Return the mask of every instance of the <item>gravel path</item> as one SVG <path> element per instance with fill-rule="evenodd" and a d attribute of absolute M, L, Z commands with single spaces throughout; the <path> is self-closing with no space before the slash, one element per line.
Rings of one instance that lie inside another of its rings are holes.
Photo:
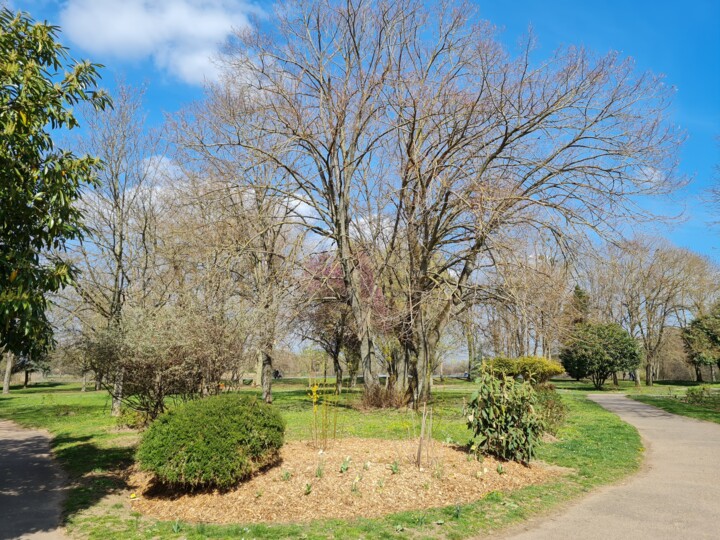
<path fill-rule="evenodd" d="M 51 457 L 48 435 L 40 431 L 24 429 L 9 421 L 0 421 L 0 540 L 19 539 L 48 540 L 65 538 L 60 527 L 61 517 L 61 507 L 65 487 L 64 476 L 60 468 Z"/>
<path fill-rule="evenodd" d="M 529 540 L 598 539 L 606 540 L 615 539 L 631 540 L 652 539 L 720 539 L 720 425 L 670 414 L 657 408 L 637 402 L 624 396 L 604 394 L 588 396 L 638 429 L 643 439 L 647 454 L 643 470 L 620 484 L 608 487 L 595 492 L 551 518 L 532 520 L 513 530 L 506 538 Z"/>

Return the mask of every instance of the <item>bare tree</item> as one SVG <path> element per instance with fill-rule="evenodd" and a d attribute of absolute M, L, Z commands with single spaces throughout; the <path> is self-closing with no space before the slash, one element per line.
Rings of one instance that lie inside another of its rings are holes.
<path fill-rule="evenodd" d="M 223 58 L 226 81 L 215 90 L 242 115 L 231 120 L 215 114 L 211 130 L 193 143 L 214 152 L 238 147 L 254 166 L 271 166 L 275 171 L 265 179 L 276 192 L 310 209 L 304 222 L 311 231 L 327 239 L 337 253 L 358 338 L 365 385 L 376 385 L 378 319 L 371 304 L 376 293 L 363 294 L 362 258 L 369 260 L 377 289 L 391 272 L 400 278 L 395 283 L 407 295 L 401 306 L 398 340 L 410 368 L 413 402 L 427 400 L 438 346 L 447 327 L 482 295 L 482 272 L 494 267 L 509 238 L 533 229 L 566 254 L 574 239 L 593 233 L 611 237 L 620 221 L 648 218 L 634 203 L 635 196 L 666 192 L 681 182 L 675 170 L 678 135 L 663 119 L 672 91 L 652 74 L 635 75 L 633 63 L 614 54 L 597 57 L 580 48 L 565 48 L 539 64 L 531 62 L 532 38 L 518 56 L 512 57 L 497 41 L 491 26 L 478 20 L 472 6 L 443 4 L 431 8 L 417 2 L 319 0 L 279 6 L 272 31 L 245 30 Z"/>
<path fill-rule="evenodd" d="M 235 281 L 234 290 L 251 307 L 263 400 L 272 402 L 273 355 L 278 339 L 293 316 L 290 299 L 297 284 L 297 261 L 303 246 L 305 229 L 299 226 L 302 220 L 296 199 L 286 196 L 282 187 L 287 183 L 287 171 L 263 157 L 261 149 L 248 149 L 239 145 L 217 144 L 213 142 L 249 136 L 248 103 L 225 87 L 219 86 L 211 90 L 203 107 L 190 108 L 172 127 L 178 152 L 177 160 L 194 187 L 194 200 L 189 203 L 203 211 L 202 229 L 212 228 L 213 232 L 202 239 L 207 243 L 212 237 L 214 249 L 220 259 L 211 264 L 225 265 Z"/>
<path fill-rule="evenodd" d="M 620 323 L 641 343 L 644 354 L 645 376 L 646 384 L 651 386 L 659 374 L 662 347 L 667 343 L 666 334 L 670 327 L 685 327 L 690 319 L 708 308 L 717 294 L 717 286 L 713 278 L 717 271 L 707 259 L 684 249 L 674 247 L 663 241 L 656 239 L 639 237 L 608 248 L 600 253 L 597 262 L 591 265 L 587 278 L 596 318 Z"/>
<path fill-rule="evenodd" d="M 81 300 L 81 304 L 76 306 L 76 313 L 87 332 L 108 331 L 121 334 L 124 308 L 129 298 L 130 290 L 134 289 L 135 300 L 141 302 L 147 288 L 149 262 L 153 248 L 152 231 L 154 224 L 153 189 L 163 163 L 158 154 L 157 139 L 146 132 L 142 112 L 142 91 L 120 84 L 113 109 L 100 112 L 90 111 L 86 114 L 87 134 L 79 144 L 80 148 L 100 157 L 103 163 L 98 185 L 85 192 L 83 201 L 89 235 L 75 250 L 74 258 L 82 273 L 74 288 Z M 97 382 L 112 386 L 113 401 L 112 414 L 119 415 L 123 390 L 123 367 L 111 367 L 109 372 L 103 366 L 95 366 Z"/>

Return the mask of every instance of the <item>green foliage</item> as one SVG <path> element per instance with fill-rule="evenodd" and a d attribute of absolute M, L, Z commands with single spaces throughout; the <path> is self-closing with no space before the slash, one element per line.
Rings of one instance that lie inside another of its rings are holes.
<path fill-rule="evenodd" d="M 542 421 L 545 431 L 555 436 L 560 428 L 565 422 L 569 413 L 569 408 L 551 384 L 544 384 L 535 387 L 538 404 L 538 413 Z"/>
<path fill-rule="evenodd" d="M 573 292 L 570 309 L 573 318 L 572 320 L 573 324 L 581 324 L 587 322 L 589 311 L 590 298 L 587 292 L 578 285 L 576 283 Z"/>
<path fill-rule="evenodd" d="M 525 356 L 516 358 L 497 357 L 486 361 L 486 369 L 496 373 L 512 377 L 522 376 L 523 379 L 534 383 L 544 383 L 554 376 L 561 375 L 564 371 L 564 367 L 557 362 L 543 357 L 531 356 Z"/>
<path fill-rule="evenodd" d="M 139 429 L 143 428 L 147 423 L 147 417 L 140 412 L 123 406 L 120 416 L 118 416 L 116 420 L 118 427 L 122 428 Z"/>
<path fill-rule="evenodd" d="M 688 404 L 708 407 L 720 411 L 720 390 L 707 386 L 698 386 L 696 387 L 688 388 L 685 398 L 685 400 Z"/>
<path fill-rule="evenodd" d="M 642 459 L 642 445 L 636 430 L 577 392 L 568 392 L 562 395 L 572 410 L 559 442 L 540 445 L 537 459 L 574 471 L 543 484 L 520 489 L 504 496 L 496 492 L 478 501 L 463 506 L 460 519 L 452 519 L 453 508 L 394 514 L 381 518 L 362 520 L 321 520 L 302 524 L 208 525 L 205 538 L 299 538 L 304 535 L 314 538 L 374 538 L 396 536 L 397 527 L 413 531 L 416 537 L 437 536 L 436 520 L 445 520 L 446 536 L 454 538 L 476 537 L 480 533 L 487 534 L 538 513 L 545 513 L 601 484 L 611 483 L 636 470 Z M 201 538 L 194 525 L 142 517 L 139 521 L 131 515 L 125 504 L 110 506 L 100 502 L 108 494 L 123 489 L 123 482 L 108 483 L 108 476 L 91 472 L 101 469 L 108 471 L 126 467 L 131 462 L 133 434 L 116 429 L 115 420 L 108 415 L 108 395 L 102 392 L 80 392 L 80 384 L 42 385 L 17 390 L 11 399 L 0 399 L 0 415 L 26 426 L 41 427 L 54 434 L 54 453 L 73 479 L 65 505 L 68 526 L 74 535 L 92 538 L 173 538 L 173 528 L 182 530 L 182 537 Z M 304 384 L 289 384 L 284 380 L 279 386 L 272 406 L 279 408 L 288 419 L 288 438 L 307 439 L 307 418 L 313 415 L 306 398 Z M 352 435 L 387 438 L 407 438 L 407 432 L 396 419 L 399 413 L 391 409 L 359 412 L 348 408 L 354 428 Z M 475 385 L 464 382 L 461 393 L 438 390 L 435 395 L 434 411 L 437 419 L 443 402 L 447 407 L 449 428 L 457 441 L 467 429 L 457 412 L 464 396 Z M 414 529 L 415 518 L 426 511 L 428 516 L 424 528 Z M 74 411 L 71 416 L 59 414 L 60 407 Z M 675 399 L 670 399 L 677 406 L 692 407 Z M 696 407 L 705 414 L 719 415 L 707 409 Z M 509 505 L 510 500 L 520 506 L 521 512 Z M 446 437 L 438 430 L 439 441 Z M 386 429 L 396 423 L 398 428 Z M 383 489 L 382 481 L 376 487 Z"/>
<path fill-rule="evenodd" d="M 230 488 L 260 469 L 277 462 L 280 448 L 283 444 L 285 424 L 277 410 L 261 402 L 257 397 L 224 394 L 187 403 L 159 417 L 144 434 L 137 455 L 141 468 L 151 472 L 163 483 L 189 489 L 210 487 Z"/>
<path fill-rule="evenodd" d="M 717 364 L 720 368 L 720 303 L 714 305 L 710 313 L 705 315 L 700 316 L 693 320 L 690 325 L 682 330 L 682 337 L 689 363 L 697 368 L 706 365 Z"/>
<path fill-rule="evenodd" d="M 97 159 L 88 156 L 77 157 L 72 152 L 56 147 L 52 137 L 55 131 L 78 127 L 72 108 L 85 101 L 99 110 L 110 104 L 107 96 L 95 88 L 100 66 L 86 62 L 66 64 L 68 51 L 56 41 L 57 27 L 33 21 L 29 16 L 2 8 L 0 12 L 0 343 L 16 355 L 51 346 L 52 330 L 46 315 L 47 293 L 57 291 L 72 281 L 72 266 L 55 254 L 64 250 L 67 242 L 78 239 L 82 232 L 82 214 L 78 205 L 83 187 L 94 182 Z"/>
<path fill-rule="evenodd" d="M 533 457 L 543 429 L 542 421 L 536 410 L 537 404 L 536 392 L 528 382 L 518 382 L 505 375 L 496 376 L 484 371 L 476 381 L 480 387 L 472 394 L 467 411 L 467 426 L 472 432 L 471 449 L 475 452 L 524 463 L 528 463 Z"/>
<path fill-rule="evenodd" d="M 654 406 L 674 414 L 681 415 L 706 421 L 714 422 L 720 424 L 720 402 L 716 407 L 704 405 L 696 405 L 687 402 L 687 398 L 683 398 L 652 395 L 632 395 L 631 398 L 643 403 Z"/>
<path fill-rule="evenodd" d="M 577 379 L 589 377 L 592 381 L 595 388 L 600 389 L 612 373 L 620 371 L 632 371 L 639 366 L 641 359 L 640 349 L 635 339 L 631 335 L 617 324 L 599 324 L 583 323 L 576 326 L 570 339 L 561 352 L 560 358 L 565 369 L 572 377 Z"/>

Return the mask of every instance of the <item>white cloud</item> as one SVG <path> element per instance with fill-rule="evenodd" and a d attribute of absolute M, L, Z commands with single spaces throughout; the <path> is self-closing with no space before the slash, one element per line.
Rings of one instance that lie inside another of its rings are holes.
<path fill-rule="evenodd" d="M 63 32 L 76 44 L 91 53 L 108 55 L 121 60 L 134 60 L 151 58 L 157 67 L 190 84 L 200 84 L 217 79 L 218 71 L 212 59 L 233 30 L 249 26 L 249 15 L 262 13 L 260 8 L 241 0 L 68 0 L 61 9 L 60 21 Z"/>

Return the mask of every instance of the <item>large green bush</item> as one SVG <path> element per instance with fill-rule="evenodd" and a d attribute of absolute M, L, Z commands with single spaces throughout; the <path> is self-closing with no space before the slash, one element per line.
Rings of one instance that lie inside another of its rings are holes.
<path fill-rule="evenodd" d="M 486 362 L 486 369 L 496 373 L 503 374 L 510 377 L 522 376 L 524 379 L 534 383 L 546 383 L 551 377 L 563 374 L 565 370 L 560 363 L 543 357 L 533 356 L 524 356 L 516 358 L 496 357 Z"/>
<path fill-rule="evenodd" d="M 285 424 L 278 412 L 253 396 L 240 396 L 236 394 L 225 394 L 187 403 L 159 417 L 144 434 L 138 451 L 137 458 L 142 469 L 153 473 L 159 481 L 173 486 L 192 489 L 214 487 L 229 488 L 266 466 L 273 464 L 279 459 L 279 451 L 283 444 Z"/>
<path fill-rule="evenodd" d="M 480 388 L 472 394 L 467 411 L 467 424 L 472 433 L 471 449 L 478 454 L 492 455 L 506 460 L 519 461 L 527 464 L 534 455 L 536 445 L 543 431 L 543 423 L 537 411 L 537 398 L 533 387 L 527 382 L 518 382 L 507 376 L 482 372 L 476 380 Z"/>
<path fill-rule="evenodd" d="M 561 352 L 560 356 L 563 366 L 572 377 L 577 379 L 589 377 L 597 389 L 601 389 L 605 382 L 614 372 L 635 370 L 641 362 L 641 353 L 637 342 L 627 331 L 617 324 L 596 324 L 584 323 L 576 326 L 570 339 Z"/>

